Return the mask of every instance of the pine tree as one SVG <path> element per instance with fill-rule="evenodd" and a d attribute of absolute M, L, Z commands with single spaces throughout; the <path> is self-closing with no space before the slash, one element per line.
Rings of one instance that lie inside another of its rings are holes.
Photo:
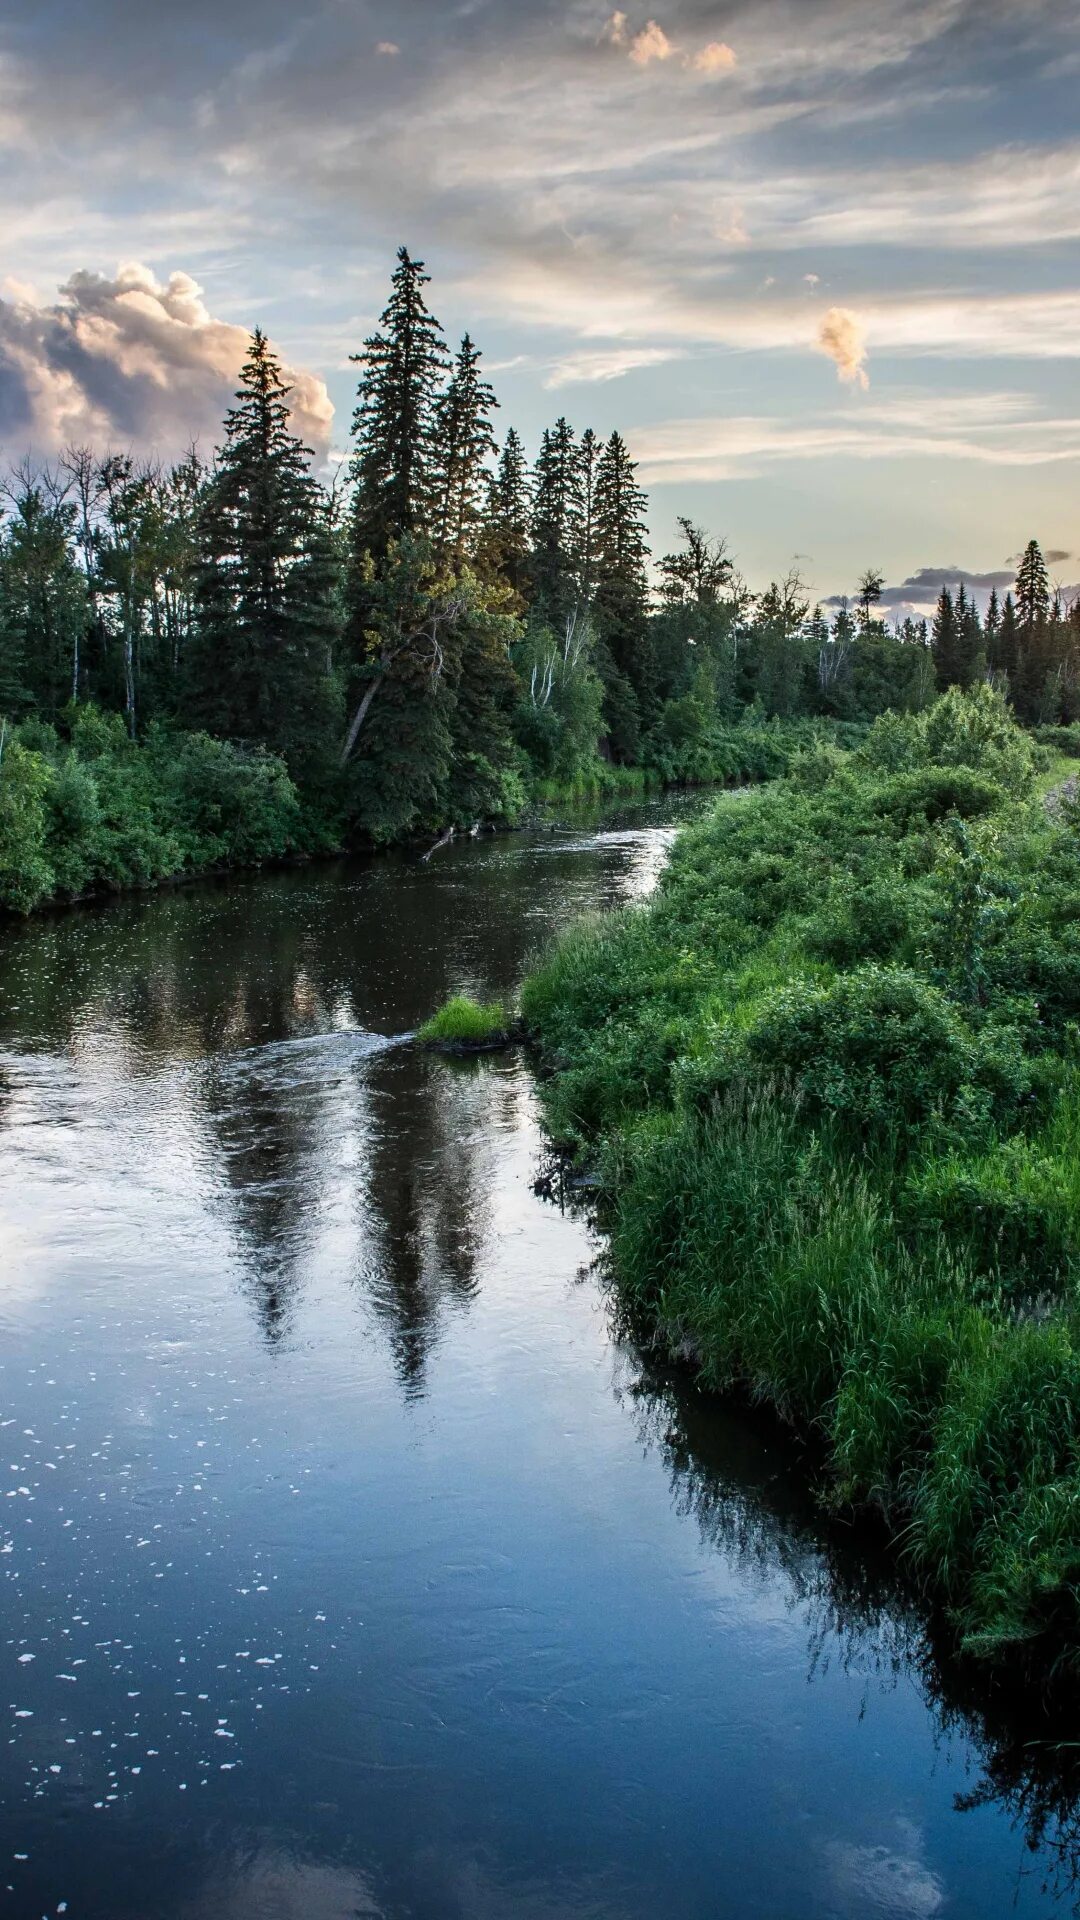
<path fill-rule="evenodd" d="M 647 656 L 648 610 L 646 498 L 636 479 L 636 468 L 619 433 L 612 433 L 598 461 L 596 488 L 596 589 L 594 597 L 594 622 L 599 643 L 598 662 L 605 685 L 605 711 L 614 748 L 621 758 L 631 758 L 636 748 L 634 719 L 649 707 L 652 692 Z"/>
<path fill-rule="evenodd" d="M 1006 594 L 1001 615 L 1000 627 L 995 640 L 996 665 L 1007 674 L 1012 682 L 1017 674 L 1019 659 L 1019 639 L 1015 603 L 1011 592 Z"/>
<path fill-rule="evenodd" d="M 467 333 L 462 340 L 447 390 L 435 411 L 434 485 L 436 494 L 434 544 L 439 557 L 457 566 L 474 551 L 477 531 L 482 520 L 488 459 L 497 453 L 489 416 L 498 405 L 491 387 L 479 377 L 478 366 L 480 355 Z"/>
<path fill-rule="evenodd" d="M 353 360 L 363 366 L 353 423 L 354 453 L 349 476 L 355 484 L 353 542 L 357 557 L 368 551 L 381 560 L 390 541 L 411 533 L 431 533 L 435 507 L 437 395 L 449 365 L 440 325 L 428 310 L 423 291 L 430 281 L 421 261 L 414 261 L 402 246 L 392 281 L 391 296 L 376 331 Z"/>
<path fill-rule="evenodd" d="M 533 477 L 532 550 L 533 615 L 559 632 L 579 605 L 580 593 L 575 564 L 580 551 L 581 503 L 581 476 L 579 452 L 573 428 L 562 416 L 553 429 L 544 431 Z"/>
<path fill-rule="evenodd" d="M 338 720 L 339 701 L 327 661 L 338 616 L 336 571 L 324 534 L 318 491 L 309 472 L 307 450 L 289 430 L 288 387 L 265 336 L 257 329 L 242 370 L 236 405 L 226 416 L 224 441 L 200 513 L 196 632 L 189 650 L 189 696 L 191 716 L 215 733 L 268 746 L 295 759 L 327 747 Z"/>
<path fill-rule="evenodd" d="M 1015 585 L 1015 602 L 1018 621 L 1022 630 L 1029 630 L 1047 621 L 1050 614 L 1051 598 L 1047 568 L 1037 541 L 1032 538 L 1021 557 Z"/>

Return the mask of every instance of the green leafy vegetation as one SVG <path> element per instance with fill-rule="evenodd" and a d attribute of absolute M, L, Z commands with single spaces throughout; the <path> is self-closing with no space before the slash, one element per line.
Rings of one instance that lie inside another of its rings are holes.
<path fill-rule="evenodd" d="M 881 575 L 867 570 L 853 605 L 813 606 L 796 569 L 752 593 L 722 541 L 683 518 L 674 552 L 650 554 L 644 493 L 623 435 L 601 439 L 561 418 L 543 432 L 532 466 L 513 427 L 496 442 L 497 402 L 468 333 L 452 353 L 429 305 L 425 267 L 401 249 L 378 327 L 355 355 L 359 376 L 349 467 L 326 485 L 294 430 L 290 391 L 267 337 L 256 329 L 212 462 L 192 451 L 170 467 L 110 451 L 70 446 L 51 467 L 20 462 L 0 493 L 0 904 L 21 910 L 51 898 L 297 850 L 375 846 L 437 837 L 448 827 L 515 823 L 530 806 L 674 784 L 745 784 L 776 779 L 813 746 L 804 778 L 826 778 L 829 749 L 852 747 L 881 713 L 918 714 L 948 687 L 971 688 L 990 676 L 1058 759 L 1076 758 L 1080 708 L 1080 614 L 1056 604 L 1037 543 L 1024 550 L 1013 593 L 981 614 L 963 590 L 943 590 L 934 621 L 880 619 Z M 76 724 L 88 711 L 119 720 L 146 767 L 115 747 L 92 775 Z M 936 803 L 969 817 L 982 773 L 948 767 Z M 235 818 L 243 781 L 274 785 L 273 830 L 259 798 L 249 828 Z"/>
<path fill-rule="evenodd" d="M 66 737 L 42 722 L 25 723 L 5 744 L 0 765 L 0 906 L 24 913 L 53 898 L 147 886 L 182 876 L 234 866 L 248 866 L 317 848 L 284 762 L 260 749 L 246 750 L 203 733 L 175 734 L 160 726 L 150 728 L 142 745 L 131 742 L 120 716 L 84 706 L 73 715 Z"/>
<path fill-rule="evenodd" d="M 626 1300 L 717 1389 L 744 1388 L 824 1436 L 832 1466 L 831 1500 L 885 1513 L 914 1572 L 947 1603 L 968 1649 L 990 1656 L 1021 1648 L 1074 1662 L 1080 1649 L 1080 1113 L 1076 1074 L 1080 1003 L 1080 810 L 1069 796 L 1049 809 L 1040 788 L 1040 754 L 995 690 L 950 691 L 921 715 L 883 716 L 851 753 L 811 747 L 772 785 L 723 800 L 681 836 L 653 901 L 574 928 L 526 984 L 522 1009 L 552 1071 L 544 1089 L 550 1130 L 566 1147 L 598 1158 L 611 1221 L 613 1269 Z"/>
<path fill-rule="evenodd" d="M 489 1046 L 505 1038 L 508 1027 L 506 1008 L 500 1003 L 480 1004 L 464 995 L 453 997 L 420 1028 L 418 1038 L 424 1045 L 468 1048 Z"/>

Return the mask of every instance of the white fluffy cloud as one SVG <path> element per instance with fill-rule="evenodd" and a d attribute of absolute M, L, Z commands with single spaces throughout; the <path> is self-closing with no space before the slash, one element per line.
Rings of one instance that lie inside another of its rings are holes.
<path fill-rule="evenodd" d="M 9 286 L 10 298 L 0 300 L 0 437 L 9 451 L 31 445 L 45 452 L 71 441 L 117 442 L 171 454 L 194 436 L 211 443 L 217 436 L 250 340 L 246 329 L 211 316 L 199 285 L 189 274 L 177 270 L 163 283 L 144 265 L 126 262 L 112 276 L 81 269 L 70 277 L 55 304 L 39 304 L 29 288 Z M 322 378 L 287 366 L 284 373 L 292 386 L 293 426 L 319 456 L 326 454 L 334 411 Z"/>

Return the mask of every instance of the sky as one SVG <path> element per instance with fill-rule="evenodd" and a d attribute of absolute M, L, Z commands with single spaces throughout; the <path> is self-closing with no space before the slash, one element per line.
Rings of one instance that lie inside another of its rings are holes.
<path fill-rule="evenodd" d="M 262 324 L 291 372 L 297 424 L 321 461 L 346 447 L 356 380 L 349 358 L 376 323 L 400 243 L 428 263 L 431 303 L 453 344 L 468 327 L 502 403 L 496 429 L 516 424 L 530 452 L 555 416 L 625 435 L 648 489 L 655 548 L 672 546 L 679 514 L 725 536 L 743 574 L 758 588 L 796 561 L 815 598 L 849 592 L 867 565 L 884 571 L 890 611 L 928 605 L 943 578 L 1004 584 L 1025 541 L 1039 537 L 1061 582 L 1080 581 L 1080 41 L 1075 0 L 663 0 L 650 11 L 573 0 L 185 0 L 182 6 L 127 0 L 38 0 L 0 15 L 0 440 L 9 458 L 86 440 L 170 456 L 194 436 L 210 451 L 252 326 Z"/>

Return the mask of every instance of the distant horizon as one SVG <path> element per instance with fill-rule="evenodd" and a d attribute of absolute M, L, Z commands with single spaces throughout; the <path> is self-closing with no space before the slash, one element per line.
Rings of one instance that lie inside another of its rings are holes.
<path fill-rule="evenodd" d="M 263 325 L 297 385 L 298 424 L 319 458 L 346 446 L 357 373 L 348 361 L 377 321 L 399 242 L 428 264 L 432 305 L 452 346 L 469 329 L 501 401 L 496 434 L 515 424 L 531 457 L 555 417 L 624 434 L 649 496 L 654 554 L 672 547 L 680 514 L 726 537 L 739 569 L 758 590 L 797 561 L 814 600 L 850 595 L 864 566 L 881 567 L 889 615 L 927 611 L 941 582 L 962 579 L 983 600 L 1034 536 L 1066 592 L 1080 592 L 1080 271 L 1080 142 L 1075 135 L 1075 9 L 1061 0 L 1033 0 L 1021 9 L 975 0 L 805 0 L 803 4 L 678 1 L 639 15 L 583 0 L 522 10 L 494 0 L 447 8 L 418 0 L 404 20 L 376 3 L 342 11 L 319 0 L 300 19 L 282 0 L 223 9 L 193 0 L 180 21 L 122 0 L 105 0 L 91 20 L 66 0 L 47 0 L 32 15 L 0 24 L 0 164 L 6 189 L 0 306 L 0 444 L 7 459 L 81 440 L 173 454 L 194 434 L 210 452 L 253 325 Z"/>

